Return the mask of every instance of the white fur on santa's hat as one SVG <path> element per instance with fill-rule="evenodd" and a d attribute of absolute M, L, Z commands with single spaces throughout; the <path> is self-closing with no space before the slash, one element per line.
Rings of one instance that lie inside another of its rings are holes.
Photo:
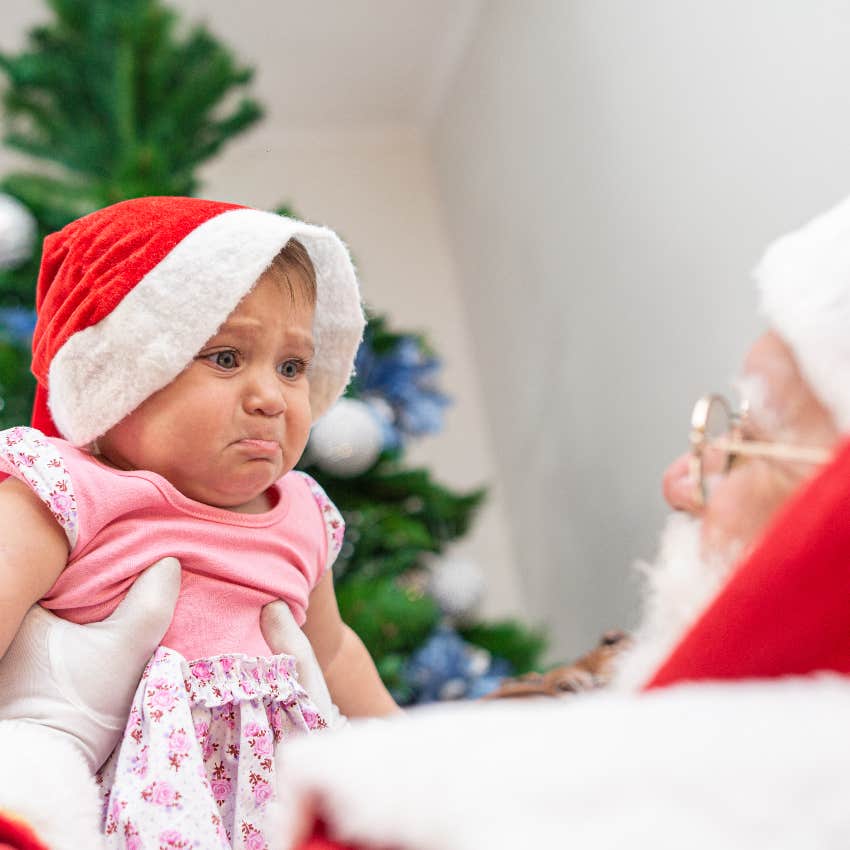
<path fill-rule="evenodd" d="M 75 445 L 86 445 L 117 423 L 155 392 L 168 384 L 189 364 L 208 339 L 212 337 L 289 240 L 296 237 L 308 251 L 317 275 L 317 296 L 313 330 L 316 353 L 310 370 L 310 399 L 314 421 L 328 410 L 343 391 L 352 373 L 353 360 L 365 325 L 355 274 L 347 249 L 331 230 L 254 209 L 234 209 L 207 220 L 178 243 L 102 321 L 71 336 L 54 356 L 49 369 L 49 407 L 55 424 L 64 437 Z"/>
<path fill-rule="evenodd" d="M 800 229 L 781 238 L 769 246 L 754 273 L 761 293 L 762 311 L 770 324 L 791 347 L 803 375 L 815 393 L 829 410 L 842 431 L 850 431 L 850 197 L 837 206 L 816 218 Z"/>
<path fill-rule="evenodd" d="M 404 850 L 511 850 L 518 848 L 557 848 L 655 850 L 788 850 L 850 846 L 850 737 L 845 732 L 850 703 L 850 680 L 834 677 L 723 685 L 690 685 L 639 695 L 600 693 L 556 701 L 444 705 L 402 718 L 360 726 L 353 722 L 346 733 L 293 740 L 282 768 L 282 786 L 307 803 L 316 802 L 332 836 L 345 841 Z"/>
<path fill-rule="evenodd" d="M 102 846 L 101 829 L 101 807 L 97 787 L 86 761 L 66 736 L 34 723 L 14 721 L 2 721 L 0 728 L 0 810 L 26 823 L 49 850 L 95 850 Z"/>

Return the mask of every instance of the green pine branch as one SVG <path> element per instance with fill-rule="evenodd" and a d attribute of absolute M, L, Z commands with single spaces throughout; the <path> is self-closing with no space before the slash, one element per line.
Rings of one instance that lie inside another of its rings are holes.
<path fill-rule="evenodd" d="M 352 478 L 338 478 L 307 465 L 301 467 L 319 480 L 346 519 L 346 540 L 350 545 L 342 548 L 335 571 L 339 581 L 357 575 L 366 577 L 397 576 L 412 568 L 423 565 L 423 555 L 442 552 L 447 544 L 463 536 L 471 526 L 477 509 L 484 499 L 485 491 L 480 489 L 465 493 L 456 493 L 433 481 L 427 469 L 403 469 L 392 458 L 384 458 L 371 470 Z"/>
<path fill-rule="evenodd" d="M 254 75 L 204 28 L 197 26 L 184 36 L 178 33 L 178 17 L 158 0 L 49 0 L 54 19 L 29 31 L 26 48 L 20 54 L 0 53 L 0 73 L 4 78 L 5 144 L 44 164 L 38 171 L 6 175 L 1 189 L 19 198 L 35 214 L 41 236 L 92 210 L 127 198 L 148 195 L 192 195 L 198 190 L 197 169 L 232 139 L 256 123 L 263 113 L 259 103 L 243 94 Z M 0 304 L 32 304 L 35 279 L 32 264 L 0 275 Z"/>

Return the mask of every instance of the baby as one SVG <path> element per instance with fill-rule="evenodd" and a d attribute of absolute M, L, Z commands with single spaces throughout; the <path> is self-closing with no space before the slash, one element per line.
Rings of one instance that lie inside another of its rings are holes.
<path fill-rule="evenodd" d="M 164 556 L 177 556 L 184 570 L 172 624 L 142 677 L 122 740 L 100 773 L 106 802 L 104 829 L 109 847 L 262 847 L 267 843 L 278 746 L 291 732 L 318 729 L 328 722 L 295 678 L 292 657 L 272 654 L 259 627 L 259 612 L 269 601 L 284 599 L 312 644 L 335 703 L 348 715 L 380 715 L 397 711 L 361 641 L 340 621 L 329 568 L 340 548 L 344 527 L 337 510 L 313 479 L 292 470 L 304 450 L 312 422 L 332 405 L 347 383 L 364 322 L 354 272 L 346 248 L 330 230 L 235 205 L 187 198 L 144 198 L 119 203 L 78 220 L 46 239 L 37 293 L 38 321 L 33 340 L 33 370 L 39 380 L 32 427 L 0 431 L 0 471 L 9 476 L 0 486 L 0 655 L 6 649 L 34 601 L 77 624 L 101 620 L 115 609 L 142 570 Z"/>

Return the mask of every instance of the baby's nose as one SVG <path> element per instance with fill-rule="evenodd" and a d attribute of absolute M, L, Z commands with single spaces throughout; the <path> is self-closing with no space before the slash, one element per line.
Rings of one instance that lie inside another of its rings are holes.
<path fill-rule="evenodd" d="M 671 463 L 665 472 L 663 478 L 663 490 L 664 498 L 673 509 L 693 513 L 698 513 L 701 507 L 696 494 L 696 486 L 691 469 L 691 456 L 689 453 L 681 456 Z"/>
<path fill-rule="evenodd" d="M 269 416 L 276 416 L 285 412 L 287 408 L 285 390 L 279 377 L 266 375 L 258 376 L 248 385 L 244 400 L 245 407 L 249 412 Z"/>

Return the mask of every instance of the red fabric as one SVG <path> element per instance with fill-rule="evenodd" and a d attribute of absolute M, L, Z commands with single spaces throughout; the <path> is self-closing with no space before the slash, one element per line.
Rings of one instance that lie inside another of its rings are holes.
<path fill-rule="evenodd" d="M 325 825 L 321 820 L 317 820 L 313 827 L 312 833 L 306 841 L 296 847 L 295 850 L 369 850 L 367 848 L 356 845 L 344 844 L 333 840 L 328 837 Z"/>
<path fill-rule="evenodd" d="M 0 850 L 49 850 L 38 838 L 35 832 L 25 823 L 7 812 L 0 811 Z"/>
<path fill-rule="evenodd" d="M 850 674 L 850 441 L 845 441 L 830 464 L 784 506 L 753 553 L 744 561 L 712 604 L 698 620 L 645 687 L 650 689 L 691 680 L 722 680 L 775 677 L 826 671 Z"/>
<path fill-rule="evenodd" d="M 297 850 L 358 850 L 352 845 L 345 845 L 334 841 L 324 836 L 315 836 L 310 838 L 304 843 L 298 846 Z"/>
<path fill-rule="evenodd" d="M 35 393 L 31 418 L 31 425 L 43 433 L 48 436 L 57 437 L 61 436 L 57 427 L 54 422 L 47 403 L 47 392 L 41 383 L 37 383 Z"/>
<path fill-rule="evenodd" d="M 33 336 L 32 370 L 41 388 L 47 387 L 50 364 L 54 356 L 71 335 L 102 321 L 145 275 L 167 256 L 174 247 L 202 223 L 226 211 L 241 208 L 233 204 L 182 197 L 152 197 L 128 200 L 99 210 L 73 222 L 45 239 L 36 295 L 37 321 Z M 49 436 L 59 436 L 46 405 L 46 393 L 43 389 L 36 397 L 31 423 Z"/>

